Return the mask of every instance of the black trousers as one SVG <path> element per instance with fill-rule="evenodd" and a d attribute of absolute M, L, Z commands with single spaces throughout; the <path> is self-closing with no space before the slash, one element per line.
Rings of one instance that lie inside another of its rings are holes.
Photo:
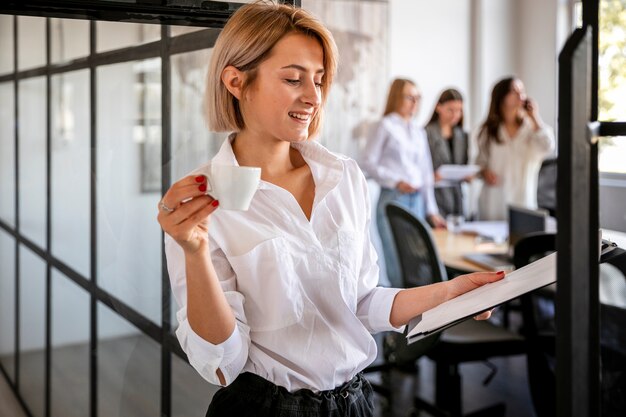
<path fill-rule="evenodd" d="M 255 374 L 249 373 L 242 373 L 233 383 L 217 391 L 207 411 L 206 417 L 358 417 L 371 417 L 373 413 L 373 391 L 368 381 L 360 374 L 341 386 L 331 390 L 316 393 L 307 389 L 302 389 L 292 393 Z"/>

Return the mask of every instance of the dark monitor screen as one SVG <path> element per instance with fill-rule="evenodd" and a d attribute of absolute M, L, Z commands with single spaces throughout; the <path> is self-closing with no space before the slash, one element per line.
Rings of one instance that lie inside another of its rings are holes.
<path fill-rule="evenodd" d="M 548 212 L 544 210 L 531 209 L 514 206 L 509 206 L 508 211 L 509 241 L 509 247 L 513 248 L 517 242 L 527 234 L 537 232 L 542 232 L 546 230 L 546 221 L 548 216 Z"/>

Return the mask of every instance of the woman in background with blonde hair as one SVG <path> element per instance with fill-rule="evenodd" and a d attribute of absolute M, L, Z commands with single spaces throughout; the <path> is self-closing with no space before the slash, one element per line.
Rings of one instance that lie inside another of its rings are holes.
<path fill-rule="evenodd" d="M 392 287 L 402 287 L 402 281 L 399 264 L 394 248 L 395 246 L 385 211 L 386 203 L 393 202 L 403 205 L 417 217 L 429 220 L 434 227 L 445 227 L 445 222 L 439 214 L 434 192 L 434 181 L 431 157 L 425 131 L 415 122 L 415 117 L 420 108 L 421 92 L 413 81 L 406 79 L 395 79 L 390 87 L 383 118 L 369 137 L 361 159 L 361 165 L 365 173 L 379 184 L 381 188 L 377 206 L 377 223 L 382 245 L 388 279 Z"/>
<path fill-rule="evenodd" d="M 208 73 L 207 110 L 211 129 L 233 131 L 214 158 L 171 186 L 160 202 L 158 220 L 166 234 L 165 243 L 168 270 L 174 296 L 179 307 L 177 337 L 191 364 L 206 381 L 224 386 L 213 397 L 206 416 L 212 417 L 328 416 L 351 417 L 373 416 L 372 389 L 360 372 L 378 356 L 373 332 L 400 330 L 413 317 L 457 295 L 502 278 L 503 274 L 490 273 L 466 275 L 445 283 L 405 290 L 377 287 L 378 269 L 369 236 L 369 213 L 366 181 L 354 160 L 334 154 L 310 138 L 319 132 L 322 109 L 336 69 L 336 47 L 330 32 L 308 12 L 290 6 L 256 2 L 240 7 L 227 23 L 214 48 Z M 206 194 L 207 180 L 204 174 L 214 165 L 261 167 L 261 180 L 247 212 L 221 209 L 218 201 Z"/>

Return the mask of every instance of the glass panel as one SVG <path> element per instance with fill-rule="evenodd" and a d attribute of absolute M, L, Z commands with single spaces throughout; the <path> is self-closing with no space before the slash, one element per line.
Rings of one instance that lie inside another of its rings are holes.
<path fill-rule="evenodd" d="M 626 174 L 626 137 L 622 136 L 623 137 L 601 137 L 599 143 L 599 153 L 598 162 L 600 171 L 605 172 L 619 173 Z"/>
<path fill-rule="evenodd" d="M 45 29 L 45 18 L 40 17 L 20 16 L 18 18 L 18 69 L 22 70 L 31 68 L 44 66 L 46 62 Z"/>
<path fill-rule="evenodd" d="M 171 306 L 171 315 L 170 320 L 171 324 L 170 328 L 173 335 L 175 333 L 177 329 L 179 324 L 176 315 L 177 312 L 180 307 L 177 304 L 173 293 L 170 288 Z"/>
<path fill-rule="evenodd" d="M 172 417 L 200 416 L 205 414 L 209 404 L 214 394 L 221 387 L 210 384 L 206 381 L 187 363 L 172 353 Z"/>
<path fill-rule="evenodd" d="M 203 109 L 203 100 L 206 83 L 206 73 L 211 51 L 207 49 L 171 56 L 172 75 L 172 177 L 174 181 L 184 176 L 216 154 L 227 133 L 215 133 L 207 131 Z"/>
<path fill-rule="evenodd" d="M 13 227 L 15 224 L 15 144 L 14 119 L 15 115 L 14 110 L 14 86 L 13 82 L 0 83 L 0 196 L 0 219 L 8 223 Z"/>
<path fill-rule="evenodd" d="M 103 304 L 98 304 L 98 415 L 112 417 L 120 416 L 147 417 L 156 417 L 160 415 L 160 401 L 161 357 L 160 346 L 142 333 Z"/>
<path fill-rule="evenodd" d="M 98 21 L 96 24 L 97 37 L 96 38 L 97 47 L 96 45 L 97 52 L 101 52 L 111 50 L 133 46 L 159 40 L 160 38 L 161 26 L 154 24 L 142 24 L 118 22 Z"/>
<path fill-rule="evenodd" d="M 201 30 L 206 29 L 205 27 L 191 26 L 170 26 L 170 34 L 172 37 L 188 33 L 195 32 Z"/>
<path fill-rule="evenodd" d="M 20 211 L 20 231 L 26 236 L 42 247 L 45 247 L 46 193 L 46 82 L 44 77 L 38 77 L 19 82 L 19 163 Z"/>
<path fill-rule="evenodd" d="M 0 74 L 3 74 L 13 72 L 14 66 L 14 26 L 13 28 L 14 17 L 10 15 L 0 15 Z"/>
<path fill-rule="evenodd" d="M 51 362 L 51 417 L 79 417 L 89 415 L 89 389 L 90 373 L 89 369 L 90 307 L 90 297 L 88 293 L 60 272 L 53 269 L 52 273 Z"/>
<path fill-rule="evenodd" d="M 46 304 L 45 289 L 46 266 L 41 258 L 25 246 L 20 245 L 19 263 L 20 267 L 20 318 L 19 327 L 20 335 L 19 390 L 33 415 L 39 417 L 44 416 L 45 362 L 45 308 Z"/>
<path fill-rule="evenodd" d="M 161 164 L 160 59 L 125 63 L 98 68 L 97 76 L 98 140 L 97 184 L 98 198 L 97 216 L 98 232 L 98 284 L 158 324 L 161 319 L 161 231 L 156 219 L 156 205 L 160 198 Z"/>
<path fill-rule="evenodd" d="M 51 80 L 52 131 L 51 146 L 51 188 L 52 254 L 85 276 L 90 276 L 90 119 L 89 96 L 89 70 L 82 70 L 53 76 Z"/>
<path fill-rule="evenodd" d="M 89 21 L 85 20 L 71 19 L 61 19 L 51 18 L 51 59 L 52 63 L 69 61 L 78 58 L 87 56 L 89 53 Z"/>
<path fill-rule="evenodd" d="M 15 239 L 0 228 L 0 265 L 3 265 L 0 269 L 0 363 L 9 376 L 11 381 L 15 381 L 15 318 Z"/>
<path fill-rule="evenodd" d="M 599 17 L 599 56 L 598 60 L 599 82 L 598 98 L 599 102 L 599 120 L 606 121 L 626 121 L 626 83 L 626 37 L 624 31 L 626 24 L 626 0 L 601 0 L 600 4 Z M 622 154 L 623 158 L 626 154 Z"/>

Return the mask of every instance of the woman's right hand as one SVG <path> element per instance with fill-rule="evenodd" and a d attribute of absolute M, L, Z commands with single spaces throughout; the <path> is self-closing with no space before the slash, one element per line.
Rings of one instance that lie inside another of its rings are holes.
<path fill-rule="evenodd" d="M 496 185 L 498 182 L 498 178 L 497 174 L 493 171 L 488 169 L 483 169 L 482 174 L 483 178 L 486 183 L 491 186 Z"/>
<path fill-rule="evenodd" d="M 217 209 L 219 202 L 206 194 L 206 177 L 202 175 L 188 176 L 173 184 L 158 204 L 158 214 L 157 219 L 163 230 L 173 238 L 183 249 L 187 253 L 191 254 L 208 245 L 208 238 L 209 216 Z"/>
<path fill-rule="evenodd" d="M 419 190 L 406 182 L 402 181 L 401 181 L 397 183 L 396 188 L 402 193 L 409 194 L 414 193 L 418 191 Z"/>

